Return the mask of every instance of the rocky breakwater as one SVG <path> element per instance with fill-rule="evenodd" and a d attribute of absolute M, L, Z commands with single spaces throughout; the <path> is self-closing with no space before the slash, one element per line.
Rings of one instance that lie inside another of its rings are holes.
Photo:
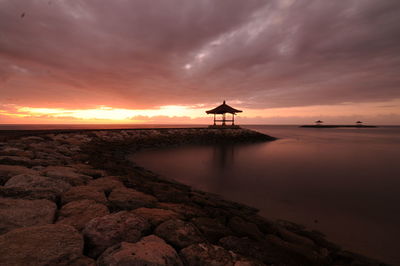
<path fill-rule="evenodd" d="M 217 195 L 195 190 L 190 187 L 165 178 L 138 166 L 127 160 L 127 156 L 138 149 L 153 148 L 190 143 L 200 143 L 266 141 L 274 138 L 249 130 L 239 129 L 154 129 L 150 130 L 116 130 L 37 132 L 1 135 L 0 150 L 0 265 L 236 265 L 384 265 L 370 259 L 345 251 L 326 240 L 322 234 L 287 221 L 273 221 L 258 215 L 255 208 L 223 199 Z"/>

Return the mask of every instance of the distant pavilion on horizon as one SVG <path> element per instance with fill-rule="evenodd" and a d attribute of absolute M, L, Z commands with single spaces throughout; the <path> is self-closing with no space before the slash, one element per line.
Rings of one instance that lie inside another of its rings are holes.
<path fill-rule="evenodd" d="M 224 127 L 228 126 L 231 127 L 235 127 L 234 120 L 236 113 L 239 113 L 243 111 L 234 108 L 226 104 L 225 99 L 222 104 L 215 108 L 210 110 L 206 111 L 207 114 L 212 114 L 214 115 L 213 126 L 210 127 Z M 227 112 L 228 113 L 232 114 L 232 119 L 227 119 L 226 116 Z M 222 115 L 222 119 L 217 119 L 216 115 Z M 226 122 L 231 122 L 231 125 L 226 125 Z M 221 125 L 217 125 L 217 122 L 221 122 Z"/>

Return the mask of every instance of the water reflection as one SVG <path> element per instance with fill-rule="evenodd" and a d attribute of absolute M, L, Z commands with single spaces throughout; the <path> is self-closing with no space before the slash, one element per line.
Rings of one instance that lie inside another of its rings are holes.
<path fill-rule="evenodd" d="M 145 152 L 135 155 L 133 159 L 139 164 L 161 174 L 170 177 L 199 189 L 221 194 L 227 198 L 245 203 L 259 208 L 262 214 L 271 217 L 292 220 L 326 233 L 329 238 L 350 249 L 400 265 L 400 257 L 396 249 L 400 232 L 400 206 L 396 203 L 400 202 L 400 166 L 397 161 L 400 156 L 400 129 L 381 129 L 364 131 L 346 130 L 341 131 L 335 129 L 327 131 L 313 130 L 302 130 L 292 127 L 274 128 L 269 127 L 259 129 L 282 139 L 273 142 L 248 145 L 226 145 L 183 147 L 158 151 Z"/>

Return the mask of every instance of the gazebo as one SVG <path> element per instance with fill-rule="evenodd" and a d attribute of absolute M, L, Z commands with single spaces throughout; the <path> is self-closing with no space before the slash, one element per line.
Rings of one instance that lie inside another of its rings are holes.
<path fill-rule="evenodd" d="M 214 122 L 213 126 L 217 126 L 217 122 L 222 122 L 220 126 L 226 126 L 226 122 L 231 122 L 231 125 L 234 126 L 234 118 L 236 113 L 239 113 L 243 111 L 239 110 L 238 110 L 226 104 L 224 100 L 223 103 L 223 104 L 213 109 L 206 111 L 207 114 L 213 114 L 214 116 Z M 232 119 L 227 119 L 226 116 L 227 112 L 228 113 L 232 114 Z M 222 115 L 222 119 L 220 120 L 216 119 L 216 115 Z"/>

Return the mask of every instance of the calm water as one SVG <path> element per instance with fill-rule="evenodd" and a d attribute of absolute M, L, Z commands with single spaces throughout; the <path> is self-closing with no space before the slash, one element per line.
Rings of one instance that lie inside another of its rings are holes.
<path fill-rule="evenodd" d="M 340 244 L 345 248 L 371 256 L 393 264 L 400 265 L 399 245 L 400 229 L 400 127 L 389 127 L 354 129 L 328 129 L 300 128 L 293 126 L 254 126 L 250 128 L 281 138 L 275 142 L 247 145 L 219 146 L 188 146 L 155 151 L 146 151 L 134 155 L 132 159 L 139 164 L 158 173 L 175 179 L 199 189 L 220 194 L 228 198 L 260 208 L 262 216 L 291 220 L 324 232 L 330 240 Z"/>

